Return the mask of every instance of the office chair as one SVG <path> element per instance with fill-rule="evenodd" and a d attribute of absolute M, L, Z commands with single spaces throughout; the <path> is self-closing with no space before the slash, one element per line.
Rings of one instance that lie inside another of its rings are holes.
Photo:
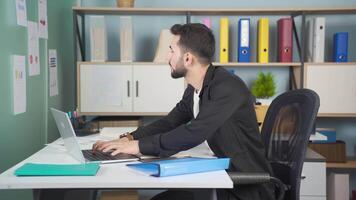
<path fill-rule="evenodd" d="M 300 89 L 289 91 L 282 94 L 274 99 L 269 108 L 266 115 L 261 132 L 266 151 L 266 156 L 272 167 L 274 175 L 263 173 L 250 173 L 228 172 L 235 185 L 254 184 L 273 182 L 279 189 L 280 193 L 278 199 L 299 200 L 301 176 L 304 160 L 310 135 L 314 129 L 315 122 L 320 103 L 319 97 L 314 91 L 307 89 Z"/>

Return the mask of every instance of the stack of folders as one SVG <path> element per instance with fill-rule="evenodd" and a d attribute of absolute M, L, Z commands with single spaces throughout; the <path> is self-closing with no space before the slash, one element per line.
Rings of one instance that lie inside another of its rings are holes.
<path fill-rule="evenodd" d="M 131 164 L 127 164 L 127 166 L 132 168 L 146 173 L 152 176 L 161 177 L 179 175 L 195 173 L 213 171 L 220 170 L 224 170 L 228 168 L 230 160 L 229 158 L 195 158 L 181 158 L 164 160 L 139 163 Z"/>

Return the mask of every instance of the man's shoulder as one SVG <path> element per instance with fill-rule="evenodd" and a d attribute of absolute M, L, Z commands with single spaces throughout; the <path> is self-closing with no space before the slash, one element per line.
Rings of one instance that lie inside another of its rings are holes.
<path fill-rule="evenodd" d="M 234 74 L 233 74 L 225 69 L 225 68 L 220 66 L 216 66 L 213 82 L 218 85 L 221 85 L 235 87 L 245 87 L 245 83 L 243 82 L 241 78 Z"/>

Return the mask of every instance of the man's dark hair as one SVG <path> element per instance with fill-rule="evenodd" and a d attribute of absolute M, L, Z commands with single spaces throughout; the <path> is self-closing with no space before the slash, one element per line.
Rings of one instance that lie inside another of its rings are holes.
<path fill-rule="evenodd" d="M 183 52 L 190 51 L 197 56 L 200 63 L 204 64 L 208 64 L 212 62 L 215 51 L 215 40 L 214 36 L 212 32 L 209 28 L 202 24 L 198 23 L 183 24 L 185 25 L 177 24 L 173 25 L 170 30 L 172 34 L 181 36 L 180 37 L 178 44 Z"/>

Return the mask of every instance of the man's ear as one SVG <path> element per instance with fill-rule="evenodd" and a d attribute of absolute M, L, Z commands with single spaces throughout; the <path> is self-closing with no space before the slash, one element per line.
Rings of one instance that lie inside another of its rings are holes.
<path fill-rule="evenodd" d="M 193 64 L 193 60 L 194 58 L 193 54 L 192 54 L 188 52 L 186 53 L 185 53 L 183 58 L 185 66 L 191 66 Z"/>

